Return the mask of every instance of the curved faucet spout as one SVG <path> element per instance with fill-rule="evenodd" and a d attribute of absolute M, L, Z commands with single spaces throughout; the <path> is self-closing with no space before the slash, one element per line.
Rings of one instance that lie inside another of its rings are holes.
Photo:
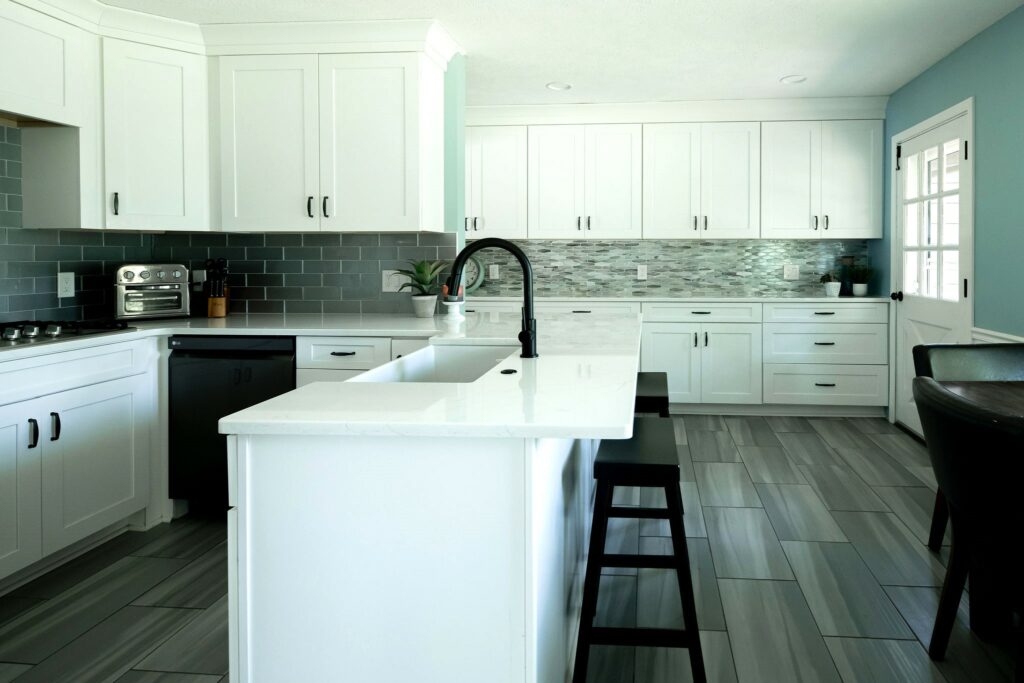
<path fill-rule="evenodd" d="M 465 264 L 473 253 L 489 247 L 501 248 L 512 254 L 518 262 L 523 272 L 524 301 L 522 311 L 522 327 L 519 337 L 522 347 L 522 358 L 537 358 L 536 323 L 534 315 L 533 284 L 532 267 L 528 258 L 521 248 L 507 240 L 499 238 L 484 238 L 467 245 L 457 256 L 452 265 L 450 276 L 447 281 L 447 300 L 459 300 L 459 289 Z"/>

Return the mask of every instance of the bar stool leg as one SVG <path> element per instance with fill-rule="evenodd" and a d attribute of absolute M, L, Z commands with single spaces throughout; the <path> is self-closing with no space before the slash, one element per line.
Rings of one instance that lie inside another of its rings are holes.
<path fill-rule="evenodd" d="M 580 624 L 572 683 L 586 683 L 593 624 L 596 612 L 601 570 L 601 562 L 597 560 L 604 553 L 608 526 L 609 512 L 612 505 L 614 487 L 606 481 L 598 480 L 598 484 L 588 558 L 586 566 Z"/>
<path fill-rule="evenodd" d="M 665 487 L 667 505 L 676 566 L 677 577 L 682 604 L 685 630 L 690 634 L 689 653 L 693 683 L 706 683 L 706 675 L 696 613 L 695 600 L 690 572 L 690 564 L 682 516 L 684 511 L 678 483 Z"/>

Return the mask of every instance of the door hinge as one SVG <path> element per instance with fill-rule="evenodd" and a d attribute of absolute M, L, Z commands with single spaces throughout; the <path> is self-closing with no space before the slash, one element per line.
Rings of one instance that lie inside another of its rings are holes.
<path fill-rule="evenodd" d="M 901 155 L 901 145 L 897 145 L 896 152 L 896 169 L 897 171 L 901 169 L 900 165 Z"/>
<path fill-rule="evenodd" d="M 964 140 L 964 158 L 966 161 L 969 157 L 969 142 L 968 140 Z"/>
<path fill-rule="evenodd" d="M 968 297 L 968 279 L 964 277 L 963 284 L 963 295 L 965 299 Z"/>

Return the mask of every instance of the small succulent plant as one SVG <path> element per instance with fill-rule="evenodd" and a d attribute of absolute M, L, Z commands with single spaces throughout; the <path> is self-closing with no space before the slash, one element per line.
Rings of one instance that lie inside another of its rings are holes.
<path fill-rule="evenodd" d="M 831 272 L 826 272 L 821 275 L 820 280 L 821 283 L 826 283 L 837 282 L 840 280 Z"/>
<path fill-rule="evenodd" d="M 445 261 L 409 260 L 410 268 L 398 270 L 399 273 L 408 277 L 408 281 L 399 286 L 401 291 L 407 288 L 414 290 L 414 295 L 430 295 L 437 294 L 440 288 L 437 277 L 444 271 L 446 265 Z"/>

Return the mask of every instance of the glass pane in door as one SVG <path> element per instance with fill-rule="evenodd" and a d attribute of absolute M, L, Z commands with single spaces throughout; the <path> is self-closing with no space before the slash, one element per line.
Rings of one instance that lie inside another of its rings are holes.
<path fill-rule="evenodd" d="M 937 298 L 938 292 L 938 260 L 937 256 L 938 252 L 932 251 L 921 251 L 920 254 L 921 260 L 919 282 L 919 295 L 930 298 Z"/>
<path fill-rule="evenodd" d="M 960 139 L 954 139 L 944 143 L 943 148 L 943 164 L 944 166 L 942 184 L 944 191 L 954 190 L 959 188 Z"/>
<path fill-rule="evenodd" d="M 920 243 L 919 239 L 920 231 L 920 214 L 923 203 L 919 202 L 912 202 L 905 205 L 904 210 L 904 244 L 908 247 L 917 247 Z"/>
<path fill-rule="evenodd" d="M 916 199 L 919 195 L 919 169 L 920 159 L 918 153 L 907 157 L 904 168 L 905 172 L 904 191 L 904 198 L 909 200 Z"/>
<path fill-rule="evenodd" d="M 955 246 L 959 244 L 960 199 L 958 195 L 949 195 L 942 198 L 942 219 L 941 242 L 943 246 Z"/>
<path fill-rule="evenodd" d="M 939 192 L 939 170 L 938 147 L 933 147 L 924 151 L 926 194 L 934 194 Z"/>
<path fill-rule="evenodd" d="M 955 250 L 947 250 L 942 252 L 942 287 L 941 298 L 948 301 L 958 301 L 960 292 L 959 261 L 959 251 Z"/>
<path fill-rule="evenodd" d="M 922 229 L 921 244 L 929 246 L 938 245 L 939 215 L 939 203 L 937 199 L 931 199 L 926 202 L 926 217 Z"/>
<path fill-rule="evenodd" d="M 920 252 L 914 251 L 909 251 L 904 253 L 904 278 L 903 289 L 906 295 L 917 295 L 919 292 L 919 264 Z"/>

